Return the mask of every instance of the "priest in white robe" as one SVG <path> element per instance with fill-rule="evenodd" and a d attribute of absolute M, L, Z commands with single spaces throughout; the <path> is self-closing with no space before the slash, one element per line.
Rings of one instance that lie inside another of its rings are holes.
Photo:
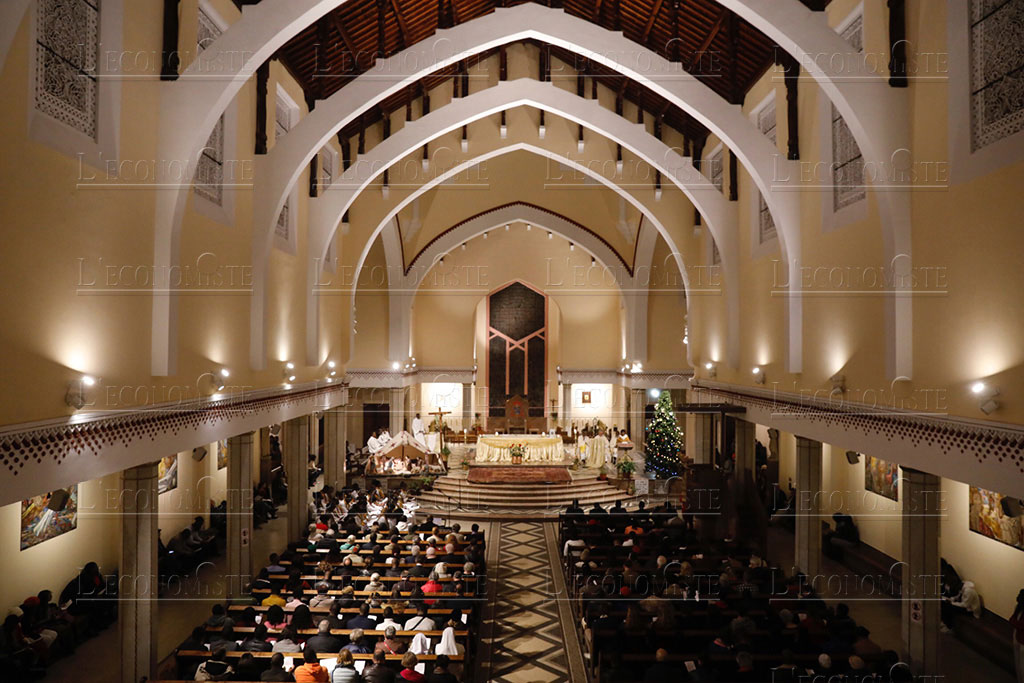
<path fill-rule="evenodd" d="M 417 413 L 412 422 L 412 429 L 413 437 L 419 442 L 424 445 L 426 445 L 425 438 L 425 428 L 424 423 L 419 413 Z"/>

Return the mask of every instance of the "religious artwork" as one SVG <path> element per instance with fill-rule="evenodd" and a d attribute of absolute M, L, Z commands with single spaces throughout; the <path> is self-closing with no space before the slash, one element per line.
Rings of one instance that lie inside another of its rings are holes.
<path fill-rule="evenodd" d="M 77 527 L 78 484 L 76 484 L 67 489 L 62 489 L 30 498 L 22 501 L 20 539 L 20 549 L 24 550 L 73 530 Z M 60 509 L 51 509 L 51 506 Z"/>
<path fill-rule="evenodd" d="M 176 454 L 161 458 L 158 464 L 158 494 L 162 494 L 178 488 L 178 456 Z"/>
<path fill-rule="evenodd" d="M 508 428 L 502 422 L 509 417 L 506 413 L 507 402 L 516 397 L 524 398 L 526 413 L 520 419 L 536 418 L 542 424 L 545 416 L 546 390 L 547 326 L 547 299 L 543 293 L 524 283 L 515 281 L 496 290 L 487 297 L 488 344 L 487 363 L 489 418 L 496 418 L 499 428 Z"/>
<path fill-rule="evenodd" d="M 989 0 L 971 0 L 969 11 L 970 51 L 970 74 L 971 142 L 972 152 L 1015 134 L 1024 129 L 1024 79 L 1019 77 L 1024 58 L 1024 3 L 1016 2 L 993 3 Z"/>
<path fill-rule="evenodd" d="M 1024 551 L 1024 532 L 1022 528 L 1023 517 L 1019 515 L 1021 501 L 995 492 L 970 486 L 969 523 L 970 530 Z M 1009 507 L 1015 516 L 1008 515 L 1005 507 Z"/>
<path fill-rule="evenodd" d="M 898 502 L 898 465 L 870 456 L 866 456 L 865 463 L 865 489 L 869 491 Z"/>
<path fill-rule="evenodd" d="M 581 404 L 591 404 L 592 400 L 592 393 L 589 391 L 581 392 Z"/>
<path fill-rule="evenodd" d="M 217 470 L 225 469 L 227 465 L 228 453 L 228 443 L 227 439 L 223 439 L 217 442 Z"/>

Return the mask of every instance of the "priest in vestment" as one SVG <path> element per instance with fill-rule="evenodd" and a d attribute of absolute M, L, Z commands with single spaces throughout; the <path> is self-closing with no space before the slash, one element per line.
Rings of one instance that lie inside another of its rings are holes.
<path fill-rule="evenodd" d="M 412 432 L 415 439 L 422 444 L 426 445 L 425 440 L 425 428 L 424 423 L 419 413 L 417 413 L 412 422 Z"/>

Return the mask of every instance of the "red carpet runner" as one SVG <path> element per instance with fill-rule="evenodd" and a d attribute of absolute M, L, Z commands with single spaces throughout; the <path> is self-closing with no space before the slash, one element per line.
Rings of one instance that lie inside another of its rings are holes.
<path fill-rule="evenodd" d="M 570 484 L 572 479 L 566 467 L 550 467 L 513 465 L 511 466 L 498 466 L 474 467 L 470 469 L 467 480 L 471 483 L 484 484 L 543 484 L 547 483 L 560 484 Z"/>

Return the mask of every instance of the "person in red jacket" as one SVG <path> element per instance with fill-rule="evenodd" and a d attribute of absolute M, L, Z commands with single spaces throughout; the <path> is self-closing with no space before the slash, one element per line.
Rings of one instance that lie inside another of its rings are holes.
<path fill-rule="evenodd" d="M 408 652 L 403 657 L 401 661 L 403 668 L 398 677 L 402 680 L 416 682 L 422 682 L 426 681 L 426 676 L 416 671 L 415 668 L 418 663 L 418 659 L 415 654 Z"/>
<path fill-rule="evenodd" d="M 427 595 L 440 592 L 442 591 L 442 586 L 436 573 L 432 572 L 428 577 L 428 581 L 423 584 L 422 589 L 423 593 Z M 433 605 L 437 600 L 424 599 L 424 603 L 428 605 Z"/>

